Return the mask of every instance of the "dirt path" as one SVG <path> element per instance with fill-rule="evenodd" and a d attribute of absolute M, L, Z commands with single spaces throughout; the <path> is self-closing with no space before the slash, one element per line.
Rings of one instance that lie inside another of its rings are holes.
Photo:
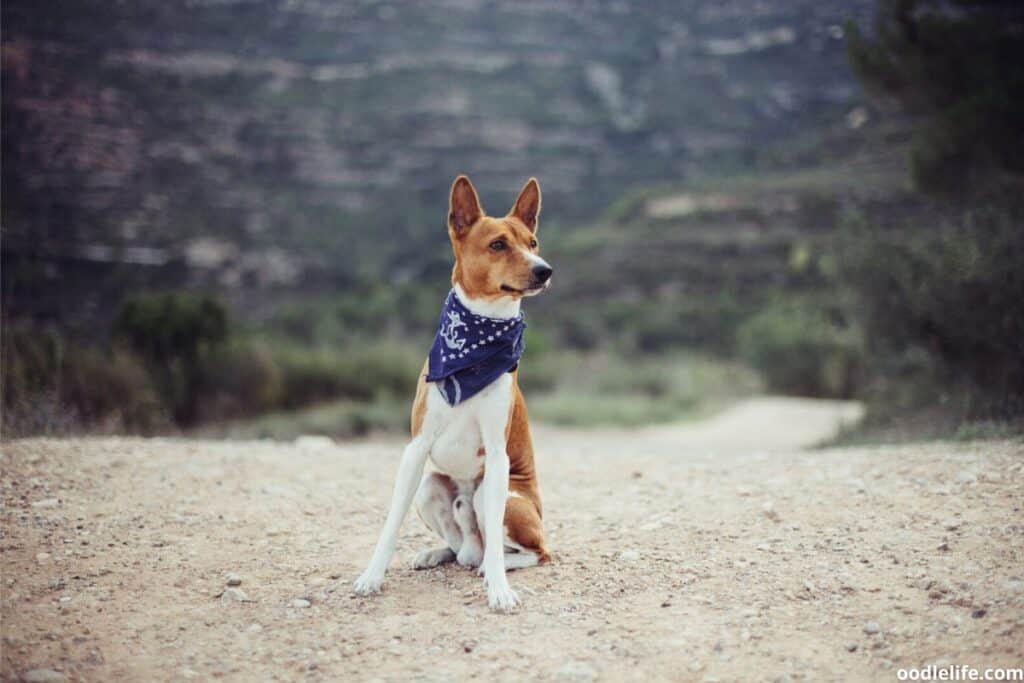
<path fill-rule="evenodd" d="M 415 517 L 407 521 L 384 593 L 372 599 L 352 598 L 347 589 L 368 557 L 385 510 L 400 443 L 387 440 L 327 446 L 312 440 L 291 444 L 126 439 L 34 440 L 2 444 L 2 675 L 5 680 L 85 680 L 447 680 L 470 677 L 485 680 L 896 680 L 896 668 L 942 662 L 980 667 L 1022 666 L 1024 651 L 1024 442 L 994 442 L 800 452 L 850 416 L 853 406 L 769 400 L 744 404 L 706 423 L 631 431 L 582 432 L 537 428 L 552 564 L 510 575 L 526 606 L 514 615 L 490 614 L 479 578 L 456 566 L 416 573 L 403 567 L 414 552 L 433 542 Z M 228 573 L 239 575 L 246 602 L 220 599 Z"/>

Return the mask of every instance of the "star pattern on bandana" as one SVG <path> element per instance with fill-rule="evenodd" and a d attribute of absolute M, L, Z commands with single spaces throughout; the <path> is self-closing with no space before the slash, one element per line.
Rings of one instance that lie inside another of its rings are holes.
<path fill-rule="evenodd" d="M 435 383 L 450 405 L 454 405 L 470 398 L 502 374 L 517 366 L 523 347 L 524 317 L 522 313 L 514 319 L 497 319 L 479 315 L 469 310 L 452 290 L 446 300 L 440 318 L 438 330 L 428 363 L 427 381 Z M 452 321 L 463 323 L 453 326 Z M 455 335 L 455 327 L 460 329 Z"/>

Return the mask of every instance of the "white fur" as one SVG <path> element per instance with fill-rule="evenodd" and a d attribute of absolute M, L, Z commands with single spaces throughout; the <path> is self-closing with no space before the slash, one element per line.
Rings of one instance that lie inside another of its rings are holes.
<path fill-rule="evenodd" d="M 506 562 L 503 521 L 508 490 L 509 460 L 506 452 L 505 431 L 512 402 L 512 376 L 504 374 L 475 396 L 455 406 L 449 405 L 435 386 L 428 387 L 426 412 L 421 430 L 405 449 L 400 462 L 389 512 L 368 567 L 354 584 L 354 593 L 368 595 L 379 591 L 394 551 L 400 526 L 413 500 L 428 457 L 437 470 L 452 477 L 458 485 L 459 494 L 452 503 L 467 495 L 472 497 L 472 508 L 450 513 L 458 526 L 460 539 L 453 545 L 442 528 L 447 526 L 443 506 L 423 519 L 445 539 L 461 563 L 479 565 L 487 586 L 489 603 L 492 609 L 509 611 L 521 602 L 509 585 L 505 573 Z M 492 302 L 471 299 L 455 284 L 455 292 L 472 313 L 494 318 L 512 318 L 519 314 L 519 298 L 504 297 Z M 441 550 L 419 554 L 413 565 L 430 566 L 449 556 Z M 472 482 L 480 473 L 481 459 L 485 475 L 477 491 L 472 490 Z M 472 541 L 482 533 L 484 543 L 482 560 Z M 477 454 L 482 444 L 485 452 L 483 459 Z M 436 491 L 420 494 L 428 498 Z M 475 520 L 466 514 L 475 512 Z"/>
<path fill-rule="evenodd" d="M 482 299 L 471 299 L 465 292 L 460 284 L 456 283 L 453 287 L 460 300 L 472 313 L 482 316 L 498 319 L 510 319 L 516 317 L 520 313 L 521 301 L 518 297 L 506 296 L 491 301 Z"/>

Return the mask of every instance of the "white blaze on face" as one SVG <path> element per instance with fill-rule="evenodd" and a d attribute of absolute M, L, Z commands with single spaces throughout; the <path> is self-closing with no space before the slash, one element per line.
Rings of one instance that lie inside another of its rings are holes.
<path fill-rule="evenodd" d="M 522 251 L 530 265 L 531 270 L 539 266 L 550 267 L 550 265 L 542 258 L 525 249 L 522 250 Z"/>
<path fill-rule="evenodd" d="M 533 253 L 524 249 L 522 251 L 528 262 L 531 272 L 538 267 L 551 267 L 544 259 Z M 550 284 L 551 280 L 550 279 L 537 289 L 526 293 L 527 296 L 532 296 L 547 288 Z"/>

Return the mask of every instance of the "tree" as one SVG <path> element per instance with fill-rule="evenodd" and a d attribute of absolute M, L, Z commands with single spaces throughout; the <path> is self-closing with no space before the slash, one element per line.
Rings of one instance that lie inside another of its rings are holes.
<path fill-rule="evenodd" d="M 1018 0 L 880 0 L 870 36 L 851 22 L 847 28 L 849 57 L 856 74 L 871 96 L 893 103 L 917 118 L 910 155 L 911 172 L 918 188 L 928 193 L 953 196 L 967 194 L 1008 176 L 1019 182 L 1024 175 L 1024 4 Z"/>

